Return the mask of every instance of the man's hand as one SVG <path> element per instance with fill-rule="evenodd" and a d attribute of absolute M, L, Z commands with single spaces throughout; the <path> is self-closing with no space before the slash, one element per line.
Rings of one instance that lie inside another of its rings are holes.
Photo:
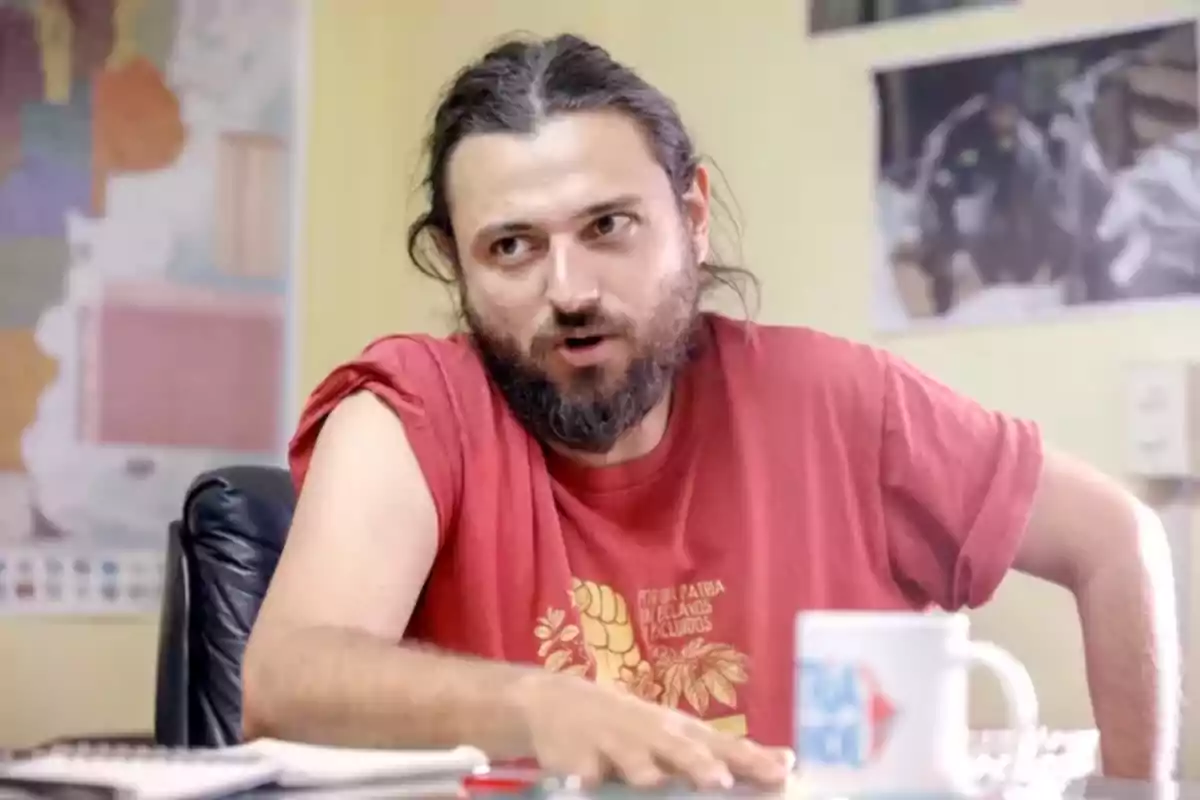
<path fill-rule="evenodd" d="M 651 787 L 677 776 L 701 788 L 726 788 L 739 779 L 770 788 L 784 785 L 795 760 L 790 750 L 763 747 L 748 740 L 717 731 L 704 722 L 674 710 L 644 701 L 627 693 L 578 678 L 548 672 L 527 677 L 515 691 L 516 705 L 540 767 L 554 774 L 575 776 L 590 786 L 612 777 L 638 787 Z"/>

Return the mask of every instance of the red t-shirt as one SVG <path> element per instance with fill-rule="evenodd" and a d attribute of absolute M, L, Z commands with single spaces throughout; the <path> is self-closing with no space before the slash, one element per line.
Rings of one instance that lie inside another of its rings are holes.
<path fill-rule="evenodd" d="M 1036 426 L 987 411 L 886 352 L 802 328 L 761 326 L 705 315 L 701 353 L 680 375 L 666 434 L 654 451 L 634 461 L 602 468 L 586 468 L 540 446 L 514 418 L 465 337 L 390 336 L 371 344 L 360 358 L 335 370 L 313 393 L 291 447 L 292 470 L 300 486 L 322 421 L 339 400 L 363 388 L 378 394 L 402 420 L 439 512 L 441 546 L 406 635 L 454 651 L 548 667 L 612 683 L 769 744 L 790 745 L 794 616 L 801 609 L 904 609 L 972 607 L 987 601 L 1009 568 L 1027 520 L 1043 459 Z"/>

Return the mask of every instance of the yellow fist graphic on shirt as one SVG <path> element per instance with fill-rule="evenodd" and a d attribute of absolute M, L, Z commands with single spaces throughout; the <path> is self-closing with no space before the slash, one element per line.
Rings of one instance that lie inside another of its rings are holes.
<path fill-rule="evenodd" d="M 671 588 L 639 592 L 637 608 L 632 610 L 624 597 L 607 585 L 573 578 L 568 595 L 580 621 L 578 625 L 569 623 L 563 608 L 550 608 L 538 621 L 534 632 L 539 642 L 538 654 L 547 669 L 579 675 L 592 674 L 598 683 L 617 686 L 646 700 L 657 702 L 704 717 L 721 706 L 733 712 L 738 708 L 737 686 L 748 681 L 746 657 L 729 644 L 707 642 L 700 634 L 711 630 L 712 603 L 725 591 L 720 581 L 705 581 Z M 714 726 L 735 734 L 745 734 L 745 715 L 738 714 L 709 720 Z M 651 650 L 649 659 L 642 652 L 635 632 L 640 628 L 643 642 Z M 669 643 L 672 639 L 683 640 L 679 647 Z"/>
<path fill-rule="evenodd" d="M 580 614 L 584 645 L 591 654 L 595 663 L 595 676 L 597 681 L 603 683 L 614 683 L 621 679 L 622 669 L 633 669 L 643 662 L 636 640 L 633 626 L 625 599 L 608 586 L 575 579 L 572 583 L 573 602 Z"/>

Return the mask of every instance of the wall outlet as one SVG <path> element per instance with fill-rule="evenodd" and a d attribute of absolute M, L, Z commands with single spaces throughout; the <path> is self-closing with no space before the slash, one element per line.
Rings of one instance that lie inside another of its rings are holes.
<path fill-rule="evenodd" d="M 1200 478 L 1200 365 L 1181 362 L 1146 362 L 1131 366 L 1127 374 L 1126 395 L 1128 472 L 1135 476 L 1147 478 Z"/>

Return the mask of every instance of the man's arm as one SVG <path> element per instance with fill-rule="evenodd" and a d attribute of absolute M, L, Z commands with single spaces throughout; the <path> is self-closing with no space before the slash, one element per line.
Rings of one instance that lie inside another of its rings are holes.
<path fill-rule="evenodd" d="M 893 356 L 883 355 L 881 481 L 891 559 L 901 584 L 916 597 L 953 611 L 987 602 L 1011 567 L 1068 587 L 1076 598 L 1083 627 L 1089 684 L 1107 775 L 1163 779 L 1172 773 L 1177 745 L 1180 660 L 1170 553 L 1163 528 L 1151 511 L 1115 482 L 1086 465 L 1045 448 L 1035 425 L 986 409 Z"/>
<path fill-rule="evenodd" d="M 1106 776 L 1145 779 L 1167 779 L 1174 772 L 1179 724 L 1180 654 L 1171 556 L 1164 527 L 1152 511 L 1114 481 L 1078 461 L 1048 451 L 1028 527 L 1019 545 L 1014 566 L 1019 570 L 1062 585 L 1075 595 L 1083 631 L 1089 689 L 1101 741 L 1103 770 Z"/>
<path fill-rule="evenodd" d="M 247 647 L 243 672 L 243 726 L 246 739 L 264 736 L 347 746 L 436 747 L 474 744 L 495 757 L 527 756 L 531 745 L 517 726 L 516 703 L 532 671 L 516 666 L 448 655 L 400 643 L 439 546 L 436 507 L 400 419 L 373 395 L 365 392 L 343 400 L 329 416 L 316 443 L 288 539 Z"/>

